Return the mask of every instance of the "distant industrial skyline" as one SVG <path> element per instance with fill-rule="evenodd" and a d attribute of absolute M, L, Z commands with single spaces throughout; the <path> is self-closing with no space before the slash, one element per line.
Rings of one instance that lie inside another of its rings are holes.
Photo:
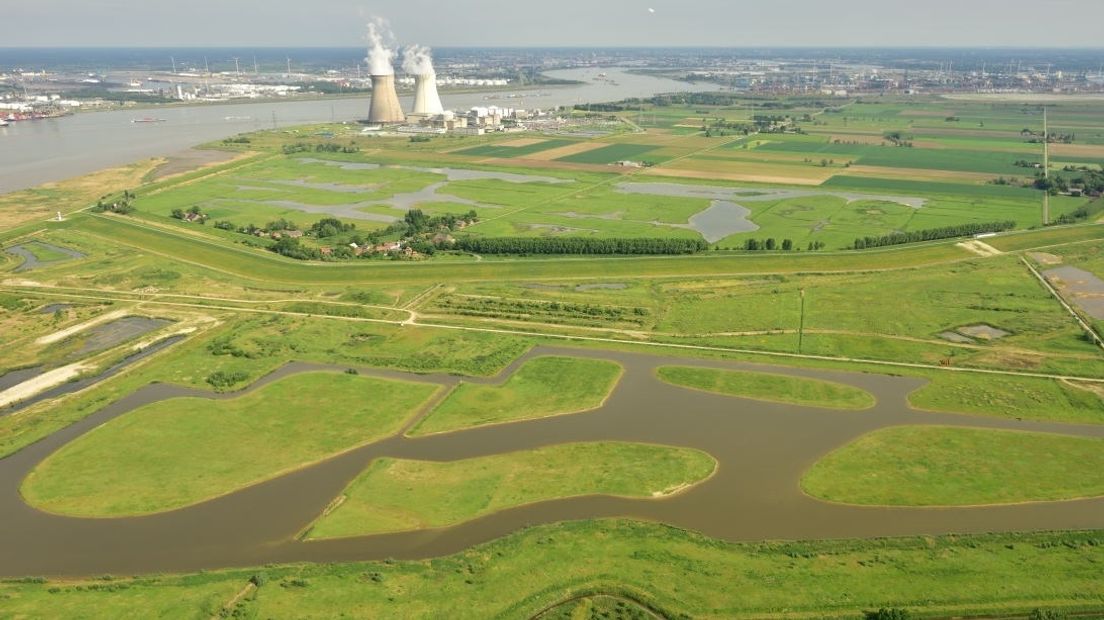
<path fill-rule="evenodd" d="M 283 2 L 279 0 L 191 0 L 185 3 L 160 0 L 39 0 L 7 6 L 0 24 L 0 46 L 349 46 L 365 43 L 366 23 L 372 15 L 388 18 L 400 42 L 454 47 L 509 46 L 613 47 L 624 46 L 707 46 L 730 47 L 769 46 L 850 47 L 880 46 L 1103 47 L 1100 26 L 1104 21 L 1104 3 L 1097 0 L 1003 0 L 998 3 L 981 0 L 935 0 L 900 2 L 881 0 L 774 0 L 770 2 L 733 2 L 729 0 L 605 0 L 601 2 L 566 0 L 549 4 L 507 5 L 495 0 L 468 0 L 461 2 L 415 0 Z"/>

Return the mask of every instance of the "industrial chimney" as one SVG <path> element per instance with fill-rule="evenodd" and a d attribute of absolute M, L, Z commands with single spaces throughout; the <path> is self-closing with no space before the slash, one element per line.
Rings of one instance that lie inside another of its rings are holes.
<path fill-rule="evenodd" d="M 415 75 L 415 91 L 412 115 L 419 116 L 434 116 L 442 114 L 444 110 L 437 89 L 435 73 L 430 72 L 423 74 Z"/>
<path fill-rule="evenodd" d="M 401 108 L 395 87 L 394 74 L 371 75 L 372 91 L 370 110 L 368 121 L 374 124 L 388 124 L 401 123 L 405 121 L 405 116 Z"/>

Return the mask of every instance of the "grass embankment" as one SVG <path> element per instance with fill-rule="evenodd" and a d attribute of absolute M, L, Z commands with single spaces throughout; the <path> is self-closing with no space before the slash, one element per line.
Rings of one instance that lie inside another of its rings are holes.
<path fill-rule="evenodd" d="M 141 407 L 72 442 L 47 459 L 24 481 L 22 492 L 27 501 L 43 510 L 81 516 L 113 516 L 145 514 L 173 509 L 206 500 L 397 432 L 405 420 L 436 391 L 437 386 L 329 373 L 311 373 L 284 378 L 242 397 L 216 401 L 199 398 L 176 398 Z"/>
<path fill-rule="evenodd" d="M 442 463 L 410 460 L 380 459 L 371 464 L 345 491 L 345 501 L 334 511 L 318 520 L 309 533 L 309 538 L 332 538 L 447 526 L 520 505 L 573 496 L 599 494 L 629 497 L 660 497 L 706 479 L 716 467 L 714 459 L 704 452 L 686 448 L 615 442 L 556 445 L 534 450 Z"/>
<path fill-rule="evenodd" d="M 454 555 L 434 560 L 281 566 L 134 579 L 0 583 L 0 600 L 7 615 L 28 616 L 127 618 L 214 616 L 255 575 L 264 574 L 264 584 L 232 610 L 239 618 L 332 617 L 335 610 L 355 610 L 358 617 L 439 617 L 444 609 L 451 618 L 527 618 L 570 597 L 607 593 L 629 597 L 669 617 L 730 618 L 859 617 L 863 610 L 892 607 L 939 616 L 1026 614 L 1037 608 L 1068 612 L 1104 609 L 1104 582 L 1098 577 L 1104 557 L 1104 531 L 775 543 L 728 543 L 657 524 L 611 520 L 573 522 L 535 527 Z"/>
<path fill-rule="evenodd" d="M 676 366 L 665 366 L 657 369 L 657 375 L 662 380 L 673 385 L 721 394 L 766 401 L 796 404 L 806 406 L 858 410 L 875 406 L 875 398 L 865 390 L 842 384 L 816 379 L 758 372 L 734 371 L 707 368 Z"/>
<path fill-rule="evenodd" d="M 946 427 L 893 427 L 871 433 L 835 451 L 814 465 L 803 477 L 802 486 L 810 495 L 835 502 L 870 505 L 944 506 L 992 504 L 1069 499 L 1104 495 L 1104 439 L 1074 437 L 1048 434 Z"/>
<path fill-rule="evenodd" d="M 457 430 L 478 426 L 581 412 L 599 407 L 610 394 L 620 377 L 622 370 L 618 364 L 608 361 L 551 356 L 534 358 L 525 363 L 501 386 L 481 385 L 465 383 L 456 388 L 434 411 L 414 428 L 411 434 L 420 435 Z"/>

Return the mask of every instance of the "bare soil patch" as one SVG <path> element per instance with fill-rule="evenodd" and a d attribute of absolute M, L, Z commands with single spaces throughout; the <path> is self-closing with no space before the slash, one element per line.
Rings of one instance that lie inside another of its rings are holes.
<path fill-rule="evenodd" d="M 155 181 L 178 175 L 195 171 L 204 168 L 251 156 L 252 153 L 240 153 L 228 151 L 190 149 L 168 157 L 163 163 L 149 173 L 147 180 Z"/>
<path fill-rule="evenodd" d="M 1104 320 L 1104 281 L 1092 273 L 1072 266 L 1064 266 L 1045 271 L 1044 276 L 1070 301 L 1095 320 Z"/>
<path fill-rule="evenodd" d="M 1027 255 L 1041 265 L 1046 266 L 1050 266 L 1059 265 L 1063 263 L 1062 257 L 1053 254 L 1041 252 L 1031 252 Z"/>
<path fill-rule="evenodd" d="M 726 172 L 656 167 L 645 170 L 642 174 L 650 176 L 661 176 L 681 178 L 726 180 L 746 182 L 817 186 L 829 178 L 832 174 L 826 174 L 821 178 L 808 178 L 757 174 L 753 172 L 741 172 L 737 171 L 744 166 L 733 166 L 734 170 L 730 172 Z"/>
<path fill-rule="evenodd" d="M 510 147 L 514 148 L 525 147 L 538 144 L 547 141 L 545 138 L 517 138 L 514 139 L 497 143 L 498 146 Z"/>

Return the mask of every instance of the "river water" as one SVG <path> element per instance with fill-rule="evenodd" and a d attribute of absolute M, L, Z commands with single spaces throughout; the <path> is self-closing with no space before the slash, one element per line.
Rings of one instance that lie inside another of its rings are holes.
<path fill-rule="evenodd" d="M 217 104 L 83 113 L 59 119 L 15 123 L 0 130 L 0 194 L 27 188 L 153 157 L 170 155 L 203 143 L 254 130 L 329 121 L 349 121 L 366 118 L 369 98 L 365 97 L 260 103 Z M 454 94 L 443 91 L 442 98 L 445 108 L 458 109 L 490 105 L 526 109 L 611 101 L 632 97 L 645 97 L 664 92 L 717 90 L 717 85 L 691 84 L 666 79 L 627 73 L 623 70 L 593 68 L 552 71 L 548 75 L 555 78 L 577 80 L 585 84 L 528 91 L 508 91 Z M 166 120 L 160 123 L 131 123 L 134 119 L 148 116 Z M 404 108 L 409 109 L 412 99 L 406 95 L 401 98 Z M 607 73 L 607 79 L 597 81 L 598 73 Z"/>

